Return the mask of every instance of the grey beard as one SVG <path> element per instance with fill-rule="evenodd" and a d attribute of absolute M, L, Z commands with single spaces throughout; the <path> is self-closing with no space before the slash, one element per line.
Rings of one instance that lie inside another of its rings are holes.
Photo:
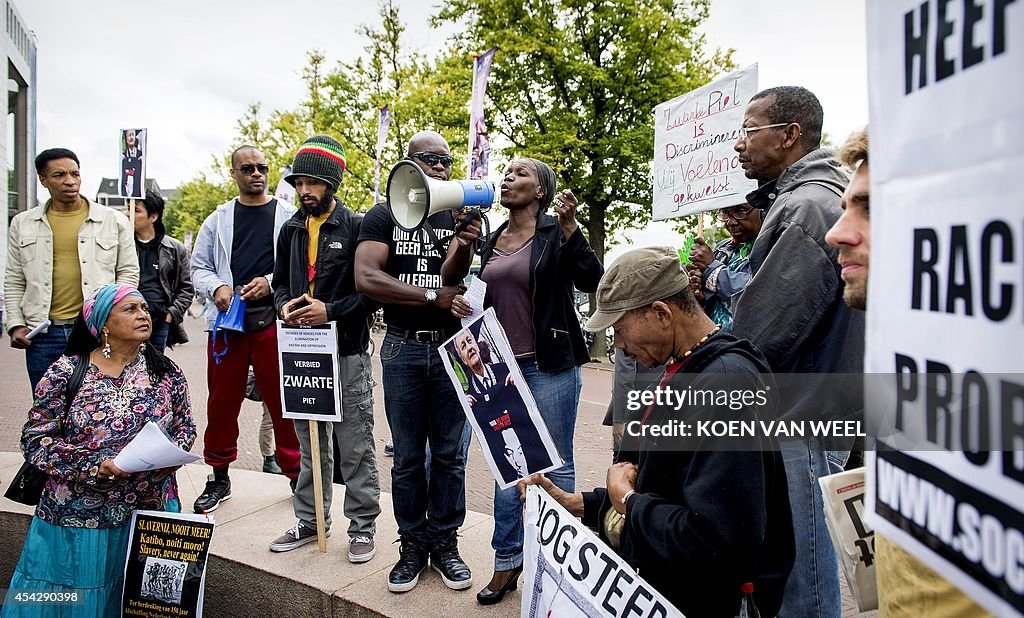
<path fill-rule="evenodd" d="M 302 211 L 308 216 L 318 217 L 329 211 L 334 202 L 335 194 L 334 190 L 328 189 L 324 196 L 313 206 L 308 206 L 305 202 L 301 202 Z"/>

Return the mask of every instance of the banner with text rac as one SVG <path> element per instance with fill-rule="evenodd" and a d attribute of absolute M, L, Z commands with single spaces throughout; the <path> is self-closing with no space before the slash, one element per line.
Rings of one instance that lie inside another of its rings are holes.
<path fill-rule="evenodd" d="M 599 538 L 539 487 L 531 485 L 527 487 L 525 530 L 524 589 L 521 610 L 522 618 L 574 617 L 635 616 L 639 618 L 683 618 L 682 614 Z"/>
<path fill-rule="evenodd" d="M 334 322 L 313 326 L 290 326 L 279 320 L 277 326 L 278 350 L 280 369 L 282 410 L 283 418 L 342 422 L 341 391 L 337 358 L 337 341 L 336 326 Z"/>
<path fill-rule="evenodd" d="M 704 86 L 655 107 L 655 150 L 652 164 L 653 182 L 653 219 L 662 220 L 743 204 L 747 193 L 757 188 L 757 182 L 746 178 L 733 148 L 738 139 L 747 103 L 757 93 L 758 70 L 756 65 L 732 72 Z"/>
<path fill-rule="evenodd" d="M 889 388 L 868 388 L 866 394 L 867 425 L 886 426 L 866 461 L 868 524 L 928 565 L 997 616 L 1024 615 L 1024 368 L 1020 357 L 1024 336 L 1024 217 L 1020 181 L 1024 153 L 1024 2 L 1012 0 L 869 0 L 866 23 L 869 74 L 872 267 L 868 289 L 866 372 L 889 382 Z"/>
<path fill-rule="evenodd" d="M 125 570 L 122 603 L 122 615 L 126 617 L 184 617 L 197 618 L 202 616 L 206 566 L 215 524 L 205 516 L 157 511 L 135 511 L 133 515 Z"/>

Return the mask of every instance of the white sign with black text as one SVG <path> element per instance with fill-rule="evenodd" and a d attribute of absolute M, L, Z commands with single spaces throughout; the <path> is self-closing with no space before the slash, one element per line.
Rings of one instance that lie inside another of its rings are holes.
<path fill-rule="evenodd" d="M 342 418 L 341 391 L 337 358 L 337 343 L 336 324 L 332 322 L 316 326 L 290 326 L 278 320 L 277 329 L 283 418 L 341 422 Z"/>
<path fill-rule="evenodd" d="M 868 292 L 866 372 L 889 380 L 891 387 L 867 389 L 866 413 L 886 429 L 866 460 L 868 525 L 921 560 L 996 615 L 1024 615 L 1024 381 L 1019 351 L 1024 340 L 1024 231 L 1019 184 L 1024 131 L 1024 3 L 1004 0 L 869 0 L 868 9 L 872 269 Z"/>
<path fill-rule="evenodd" d="M 591 531 L 539 487 L 531 484 L 527 489 L 525 526 L 524 587 L 521 609 L 521 618 L 625 616 L 660 618 L 682 618 L 682 614 L 656 590 L 645 581 L 620 557 Z"/>

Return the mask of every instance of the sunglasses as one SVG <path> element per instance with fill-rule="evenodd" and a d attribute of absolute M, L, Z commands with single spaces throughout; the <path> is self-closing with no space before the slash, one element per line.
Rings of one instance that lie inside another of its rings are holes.
<path fill-rule="evenodd" d="M 439 161 L 444 168 L 450 168 L 454 160 L 450 155 L 439 155 L 429 152 L 418 152 L 410 154 L 410 157 L 416 158 L 430 166 L 436 165 Z"/>
<path fill-rule="evenodd" d="M 268 165 L 264 164 L 243 164 L 236 170 L 241 172 L 245 175 L 251 175 L 258 170 L 262 174 L 267 174 L 269 170 Z"/>

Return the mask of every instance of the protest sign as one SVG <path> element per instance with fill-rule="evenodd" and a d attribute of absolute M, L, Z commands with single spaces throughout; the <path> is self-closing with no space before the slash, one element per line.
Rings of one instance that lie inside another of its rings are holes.
<path fill-rule="evenodd" d="M 875 571 L 874 544 L 874 532 L 864 521 L 864 504 L 865 484 L 863 467 L 818 478 L 822 493 L 827 526 L 847 583 L 861 613 L 879 608 Z"/>
<path fill-rule="evenodd" d="M 118 189 L 118 195 L 127 198 L 145 198 L 146 159 L 148 130 L 144 129 L 120 129 L 119 147 L 120 151 L 120 161 Z"/>
<path fill-rule="evenodd" d="M 499 486 L 504 489 L 513 486 L 519 479 L 560 467 L 563 463 L 516 361 L 504 331 L 491 308 L 441 346 L 438 351 L 466 414 L 478 439 L 492 473 Z"/>
<path fill-rule="evenodd" d="M 527 489 L 525 526 L 524 585 L 521 613 L 522 618 L 538 618 L 552 616 L 628 616 L 670 618 L 683 616 L 676 608 L 644 580 L 608 546 L 539 487 L 530 484 Z"/>
<path fill-rule="evenodd" d="M 142 616 L 151 618 L 170 617 L 201 617 L 206 568 L 214 526 L 213 522 L 200 515 L 153 511 L 135 511 L 131 523 L 131 533 L 125 569 L 122 607 L 123 617 Z"/>
<path fill-rule="evenodd" d="M 746 178 L 733 147 L 738 139 L 747 103 L 757 92 L 757 64 L 735 71 L 704 86 L 655 107 L 655 150 L 652 164 L 653 180 L 653 219 L 658 220 L 669 219 L 741 204 L 745 202 L 745 195 L 757 188 L 757 182 Z"/>
<path fill-rule="evenodd" d="M 868 427 L 888 427 L 866 459 L 868 525 L 919 559 L 996 615 L 1024 615 L 1024 457 L 1021 450 L 1024 379 L 1020 374 L 1019 343 L 1024 341 L 1024 240 L 1018 178 L 1024 163 L 1020 148 L 1024 130 L 1024 4 L 995 1 L 871 0 L 868 5 L 872 265 L 868 294 L 866 371 L 890 382 L 867 387 Z"/>
<path fill-rule="evenodd" d="M 282 410 L 284 418 L 340 422 L 342 417 L 337 348 L 336 325 L 332 322 L 315 326 L 290 326 L 278 320 L 278 343 L 281 383 Z"/>

